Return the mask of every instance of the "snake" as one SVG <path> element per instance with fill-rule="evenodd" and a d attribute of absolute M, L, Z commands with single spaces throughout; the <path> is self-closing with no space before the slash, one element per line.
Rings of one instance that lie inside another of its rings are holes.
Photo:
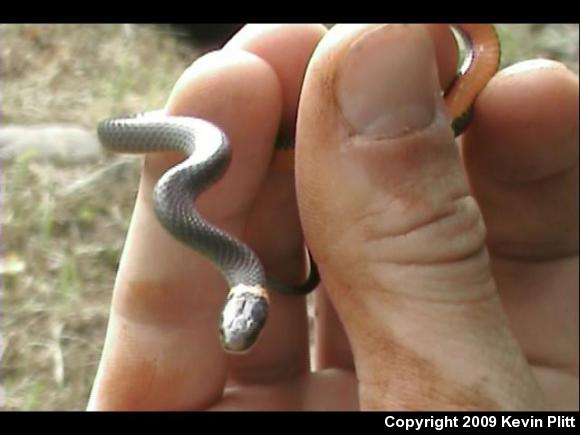
<path fill-rule="evenodd" d="M 299 285 L 285 284 L 268 275 L 258 255 L 244 242 L 209 222 L 196 210 L 195 201 L 199 195 L 220 179 L 227 170 L 232 158 L 230 142 L 224 131 L 209 121 L 194 117 L 166 115 L 162 110 L 102 120 L 96 128 L 102 146 L 116 153 L 141 154 L 176 151 L 183 154 L 185 159 L 169 169 L 159 178 L 153 190 L 153 207 L 158 220 L 168 233 L 206 258 L 218 269 L 230 288 L 219 319 L 219 336 L 222 347 L 228 353 L 246 353 L 253 347 L 266 323 L 270 304 L 268 289 L 287 295 L 306 295 L 318 286 L 320 279 L 315 262 L 308 253 L 309 269 L 306 279 Z M 475 99 L 499 68 L 500 50 L 499 40 L 494 26 L 489 24 L 451 24 L 458 45 L 458 35 L 464 43 L 464 57 L 454 79 L 443 94 L 454 135 L 459 136 L 469 124 Z M 274 161 L 291 168 L 293 163 L 294 145 L 293 140 L 278 140 L 275 145 Z"/>

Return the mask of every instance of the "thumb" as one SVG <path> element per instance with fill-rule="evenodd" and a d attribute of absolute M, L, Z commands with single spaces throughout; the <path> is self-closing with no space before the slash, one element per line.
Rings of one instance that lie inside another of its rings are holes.
<path fill-rule="evenodd" d="M 299 112 L 297 135 L 297 193 L 305 234 L 330 297 L 344 325 L 352 347 L 359 384 L 360 404 L 366 409 L 528 409 L 540 406 L 540 393 L 525 360 L 507 325 L 491 274 L 484 242 L 485 231 L 479 208 L 469 192 L 442 97 L 432 39 L 423 25 L 351 25 L 334 27 L 320 43 L 307 70 Z"/>

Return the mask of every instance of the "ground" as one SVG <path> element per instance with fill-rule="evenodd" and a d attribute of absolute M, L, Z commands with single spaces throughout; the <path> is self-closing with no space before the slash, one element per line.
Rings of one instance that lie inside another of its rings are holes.
<path fill-rule="evenodd" d="M 92 163 L 70 165 L 41 163 L 30 153 L 0 164 L 0 358 L 0 410 L 81 410 L 85 407 L 102 348 L 114 279 L 137 188 L 139 159 L 107 155 Z M 99 119 L 115 114 L 154 109 L 162 106 L 178 76 L 201 52 L 177 39 L 169 29 L 148 25 L 13 25 L 0 25 L 0 66 L 1 100 L 0 125 L 57 122 L 73 123 L 93 130 Z M 529 57 L 543 57 L 563 61 L 578 74 L 578 25 L 500 25 L 499 30 L 502 41 L 502 62 L 504 66 Z"/>

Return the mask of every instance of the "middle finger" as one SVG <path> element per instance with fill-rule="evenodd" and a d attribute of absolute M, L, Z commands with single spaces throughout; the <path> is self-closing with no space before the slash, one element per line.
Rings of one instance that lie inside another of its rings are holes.
<path fill-rule="evenodd" d="M 253 206 L 245 233 L 245 240 L 256 250 L 269 274 L 286 283 L 297 284 L 304 280 L 304 245 L 296 202 L 292 152 L 278 151 Z M 309 365 L 308 325 L 304 297 L 285 296 L 270 290 L 271 308 L 270 320 L 254 350 L 244 358 L 229 358 L 230 380 L 238 383 L 282 379 L 308 371 Z M 246 25 L 223 49 L 242 49 L 260 57 L 270 65 L 278 77 L 282 91 L 282 119 L 277 140 L 293 141 L 298 103 L 303 79 L 308 61 L 318 42 L 326 31 L 325 26 L 312 24 L 286 25 Z"/>

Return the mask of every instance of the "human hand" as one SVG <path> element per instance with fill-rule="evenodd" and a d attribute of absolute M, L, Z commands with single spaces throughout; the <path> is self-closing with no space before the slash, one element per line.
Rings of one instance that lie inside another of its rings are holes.
<path fill-rule="evenodd" d="M 226 291 L 222 278 L 206 261 L 168 235 L 159 225 L 151 207 L 151 191 L 158 177 L 180 157 L 148 155 L 115 289 L 105 348 L 88 409 L 484 409 L 577 408 L 578 326 L 578 78 L 557 63 L 524 64 L 499 74 L 488 85 L 477 102 L 473 123 L 456 148 L 448 121 L 432 97 L 439 86 L 446 88 L 453 76 L 456 53 L 446 26 L 421 26 L 335 26 L 316 49 L 304 79 L 306 64 L 326 30 L 320 25 L 247 26 L 220 51 L 201 57 L 178 81 L 167 105 L 169 113 L 207 118 L 225 130 L 235 150 L 228 174 L 198 200 L 198 208 L 207 219 L 251 244 L 274 276 L 299 283 L 304 276 L 301 226 L 321 272 L 322 282 L 314 297 L 317 305 L 315 372 L 310 371 L 307 315 L 304 298 L 271 294 L 271 314 L 267 325 L 252 353 L 241 357 L 225 355 L 219 345 L 216 326 Z M 293 134 L 299 98 L 296 168 L 299 220 L 292 174 L 270 168 L 273 145 L 280 124 L 285 134 Z M 417 108 L 396 119 L 395 109 L 413 104 Z M 386 112 L 390 117 L 365 127 Z M 488 230 L 485 240 L 479 206 Z"/>

